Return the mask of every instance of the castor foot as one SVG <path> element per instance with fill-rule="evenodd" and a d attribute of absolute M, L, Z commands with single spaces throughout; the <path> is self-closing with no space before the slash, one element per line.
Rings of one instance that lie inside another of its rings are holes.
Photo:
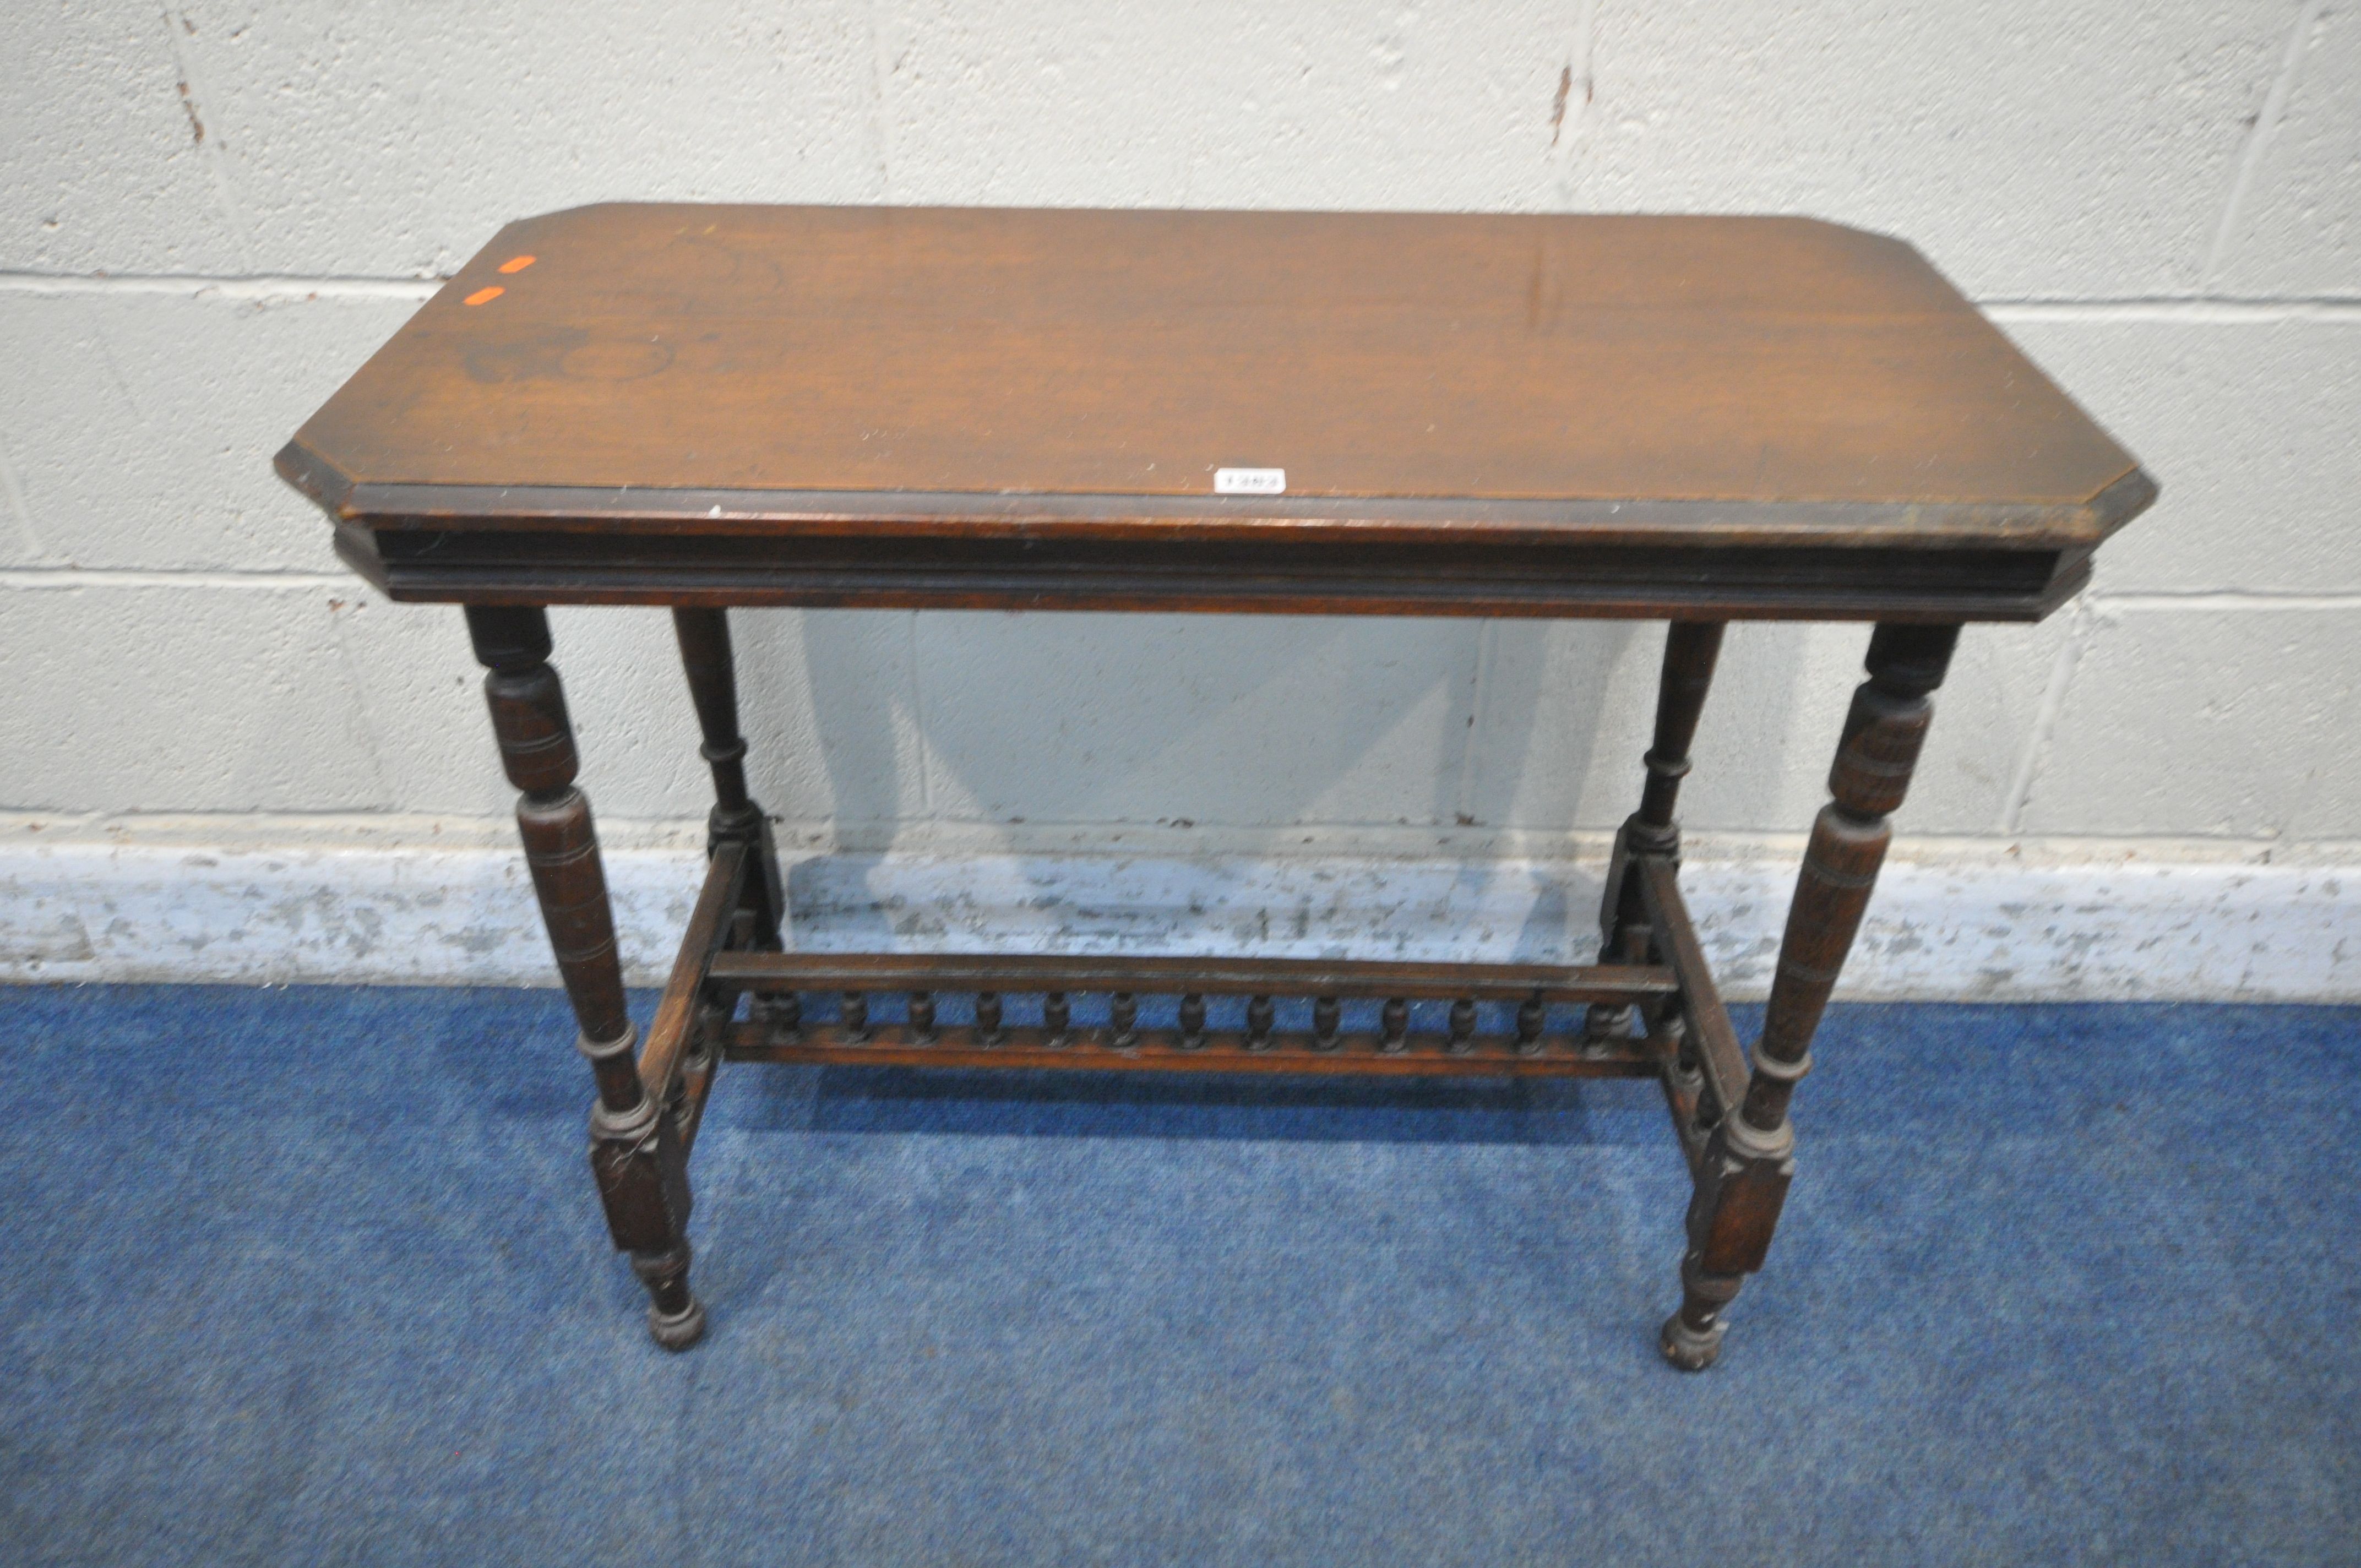
<path fill-rule="evenodd" d="M 656 1343 L 670 1351 L 684 1351 L 697 1343 L 705 1330 L 705 1310 L 690 1291 L 688 1281 L 691 1250 L 685 1237 L 671 1250 L 633 1255 L 631 1266 L 649 1290 L 650 1297 L 649 1329 Z"/>
<path fill-rule="evenodd" d="M 1701 1371 L 1713 1365 L 1719 1354 L 1727 1326 L 1722 1312 L 1740 1292 L 1742 1276 L 1707 1273 L 1701 1255 L 1692 1248 L 1684 1258 L 1681 1272 L 1683 1299 L 1680 1309 L 1665 1321 L 1660 1334 L 1660 1347 L 1671 1365 L 1684 1371 Z"/>
<path fill-rule="evenodd" d="M 676 1314 L 667 1315 L 652 1303 L 649 1310 L 648 1321 L 651 1336 L 658 1345 L 673 1353 L 687 1350 L 700 1340 L 706 1329 L 706 1316 L 702 1304 L 691 1297 L 686 1310 Z"/>
<path fill-rule="evenodd" d="M 1701 1371 L 1712 1365 L 1719 1354 L 1727 1325 L 1717 1321 L 1708 1331 L 1700 1332 L 1691 1328 L 1677 1311 L 1664 1322 L 1660 1334 L 1660 1347 L 1664 1356 L 1675 1367 L 1690 1372 Z"/>

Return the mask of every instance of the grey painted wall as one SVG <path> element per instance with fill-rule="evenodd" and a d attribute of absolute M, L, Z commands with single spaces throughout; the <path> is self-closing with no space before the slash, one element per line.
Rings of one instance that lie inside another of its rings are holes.
<path fill-rule="evenodd" d="M 2004 864 L 2030 845 L 2140 857 L 2361 861 L 2361 11 L 2312 1 L 2113 3 L 1345 5 L 447 4 L 24 4 L 0 13 L 0 787 L 8 839 L 171 831 L 197 841 L 494 841 L 507 811 L 456 611 L 382 605 L 336 566 L 322 522 L 268 471 L 278 443 L 451 269 L 509 217 L 599 198 L 1813 213 L 1911 238 L 2140 455 L 2166 498 L 2104 554 L 2092 593 L 2041 628 L 1971 631 L 1904 827 Z M 801 843 L 1356 855 L 1530 852 L 1630 809 L 1658 632 L 1622 626 L 773 612 L 746 616 L 741 634 L 760 791 Z M 1747 625 L 1733 631 L 1688 801 L 1691 825 L 1740 838 L 1801 828 L 1812 811 L 1866 632 Z M 557 616 L 594 797 L 622 839 L 700 812 L 701 778 L 660 611 Z"/>

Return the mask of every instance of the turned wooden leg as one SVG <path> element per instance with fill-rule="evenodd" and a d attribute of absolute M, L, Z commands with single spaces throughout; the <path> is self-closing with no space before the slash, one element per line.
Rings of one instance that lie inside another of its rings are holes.
<path fill-rule="evenodd" d="M 1809 1045 L 1855 937 L 1891 838 L 1889 817 L 1902 804 L 1931 718 L 1930 693 L 1939 685 L 1957 641 L 1958 626 L 1880 625 L 1865 659 L 1870 679 L 1856 691 L 1830 775 L 1832 800 L 1816 818 L 1793 900 L 1743 1103 L 1737 1115 L 1725 1115 L 1709 1139 L 1687 1218 L 1688 1251 L 1683 1265 L 1684 1304 L 1664 1325 L 1661 1346 L 1675 1365 L 1693 1371 L 1709 1365 L 1718 1354 L 1725 1328 L 1722 1314 L 1747 1274 L 1761 1268 L 1793 1176 L 1793 1131 L 1786 1113 L 1794 1086 L 1810 1069 Z"/>
<path fill-rule="evenodd" d="M 708 854 L 726 841 L 745 842 L 752 853 L 753 873 L 745 880 L 745 909 L 754 924 L 754 946 L 769 952 L 783 949 L 782 928 L 787 908 L 769 819 L 747 792 L 743 765 L 747 746 L 740 731 L 732 646 L 723 609 L 675 608 L 672 613 L 684 666 L 704 738 L 700 751 L 712 772 L 716 801 L 708 817 Z"/>
<path fill-rule="evenodd" d="M 627 1254 L 651 1294 L 650 1332 L 665 1349 L 686 1349 L 703 1333 L 704 1314 L 687 1285 L 690 1198 L 684 1151 L 674 1121 L 642 1088 L 634 1057 L 635 1032 L 629 1020 L 609 903 L 588 799 L 573 784 L 579 762 L 558 676 L 547 663 L 551 641 L 545 614 L 539 607 L 469 607 L 466 613 L 477 658 L 489 668 L 486 693 L 508 777 L 522 792 L 517 813 L 529 866 L 567 995 L 579 1024 L 578 1047 L 592 1066 L 598 1093 L 590 1116 L 590 1160 L 615 1246 Z"/>
<path fill-rule="evenodd" d="M 1648 962 L 1649 927 L 1637 877 L 1630 873 L 1634 858 L 1645 855 L 1678 859 L 1681 838 L 1675 814 L 1681 780 L 1690 769 L 1688 752 L 1710 685 L 1725 630 L 1724 622 L 1676 621 L 1668 625 L 1653 745 L 1643 760 L 1648 773 L 1641 806 L 1620 829 L 1615 839 L 1601 911 L 1602 964 Z M 1586 1037 L 1600 1043 L 1628 1026 L 1629 1006 L 1593 1004 L 1586 1017 Z"/>

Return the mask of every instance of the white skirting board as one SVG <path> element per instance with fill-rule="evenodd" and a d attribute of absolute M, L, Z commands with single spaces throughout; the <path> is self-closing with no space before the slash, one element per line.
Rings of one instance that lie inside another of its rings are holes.
<path fill-rule="evenodd" d="M 1595 957 L 1598 861 L 1085 854 L 798 854 L 788 857 L 795 946 L 809 950 L 1115 951 L 1585 962 Z M 338 846 L 52 841 L 23 834 L 0 842 L 0 980 L 544 985 L 555 981 L 519 855 L 506 846 Z M 2361 862 L 2285 863 L 2155 851 L 2037 857 L 1993 842 L 1969 850 L 1898 851 L 1884 873 L 1839 992 L 1857 999 L 2361 1001 Z M 1702 936 L 1730 998 L 1758 999 L 1766 987 L 1799 847 L 1782 843 L 1692 850 L 1683 877 Z M 610 850 L 607 859 L 622 948 L 634 984 L 661 984 L 700 875 L 696 847 Z"/>

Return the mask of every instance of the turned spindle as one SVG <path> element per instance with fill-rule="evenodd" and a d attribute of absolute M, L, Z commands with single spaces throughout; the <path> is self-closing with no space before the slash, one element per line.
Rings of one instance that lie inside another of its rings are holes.
<path fill-rule="evenodd" d="M 1641 806 L 1616 835 L 1602 907 L 1602 964 L 1645 962 L 1648 936 L 1647 914 L 1632 862 L 1640 856 L 1678 857 L 1681 838 L 1675 812 L 1682 780 L 1690 770 L 1689 752 L 1724 637 L 1725 623 L 1717 621 L 1669 622 L 1662 663 L 1653 744 L 1642 759 L 1646 775 Z M 1597 1003 L 1587 1011 L 1583 1034 L 1593 1045 L 1629 1031 L 1632 1010 L 1627 1005 Z"/>
<path fill-rule="evenodd" d="M 1315 999 L 1313 1009 L 1313 1048 L 1324 1051 L 1334 1049 L 1339 1043 L 1339 1032 L 1341 1022 L 1341 1007 L 1339 999 L 1333 996 L 1322 996 Z"/>
<path fill-rule="evenodd" d="M 1050 1044 L 1063 1044 L 1071 1027 L 1071 1005 L 1066 992 L 1052 991 L 1044 995 L 1043 1012 L 1045 1035 Z"/>
<path fill-rule="evenodd" d="M 1132 992 L 1117 992 L 1112 994 L 1110 1005 L 1110 1025 L 1113 1044 L 1118 1047 L 1128 1047 L 1137 1042 L 1137 998 Z"/>
<path fill-rule="evenodd" d="M 1179 1024 L 1183 1048 L 1194 1049 L 1205 1044 L 1205 1028 L 1206 1008 L 1202 993 L 1191 992 L 1181 995 L 1178 1011 Z"/>
<path fill-rule="evenodd" d="M 1658 1031 L 1669 1046 L 1674 1072 L 1682 1088 L 1694 1091 L 1701 1080 L 1702 1069 L 1685 1021 L 1677 1010 L 1668 1011 L 1658 1025 Z"/>
<path fill-rule="evenodd" d="M 1542 1047 L 1542 1037 L 1545 1016 L 1545 1007 L 1540 997 L 1531 997 L 1521 1003 L 1516 1014 L 1515 1050 L 1521 1055 L 1536 1055 Z"/>
<path fill-rule="evenodd" d="M 1275 1009 L 1272 998 L 1268 995 L 1254 995 L 1249 998 L 1246 1013 L 1246 1047 L 1251 1050 L 1266 1049 L 1271 1043 L 1270 1037 L 1275 1017 Z"/>
<path fill-rule="evenodd" d="M 733 651 L 725 610 L 717 608 L 678 607 L 673 610 L 676 639 L 703 738 L 699 751 L 711 771 L 716 803 L 708 816 L 708 853 L 728 840 L 745 843 L 752 860 L 743 894 L 751 946 L 771 951 L 780 951 L 786 901 L 767 817 L 747 791 L 743 762 L 748 748 L 740 729 Z"/>
<path fill-rule="evenodd" d="M 842 1030 L 848 1038 L 857 1041 L 865 1041 L 869 1036 L 869 1006 L 866 992 L 856 990 L 846 990 L 841 995 L 840 1021 Z"/>
<path fill-rule="evenodd" d="M 1380 1011 L 1381 1039 L 1379 1048 L 1389 1053 L 1406 1049 L 1409 1010 L 1407 998 L 1392 997 L 1385 999 Z"/>
<path fill-rule="evenodd" d="M 979 1041 L 987 1045 L 999 1043 L 1003 1033 L 1003 1006 L 1000 993 L 985 990 L 977 993 L 975 1004 L 975 1024 Z"/>
<path fill-rule="evenodd" d="M 913 1038 L 922 1043 L 933 1043 L 937 1036 L 937 1010 L 933 993 L 928 991 L 914 991 L 909 994 L 908 1017 Z"/>
<path fill-rule="evenodd" d="M 1449 1012 L 1447 1049 L 1454 1054 L 1463 1054 L 1472 1048 L 1477 1020 L 1477 1006 L 1473 999 L 1463 997 L 1453 1000 Z"/>

